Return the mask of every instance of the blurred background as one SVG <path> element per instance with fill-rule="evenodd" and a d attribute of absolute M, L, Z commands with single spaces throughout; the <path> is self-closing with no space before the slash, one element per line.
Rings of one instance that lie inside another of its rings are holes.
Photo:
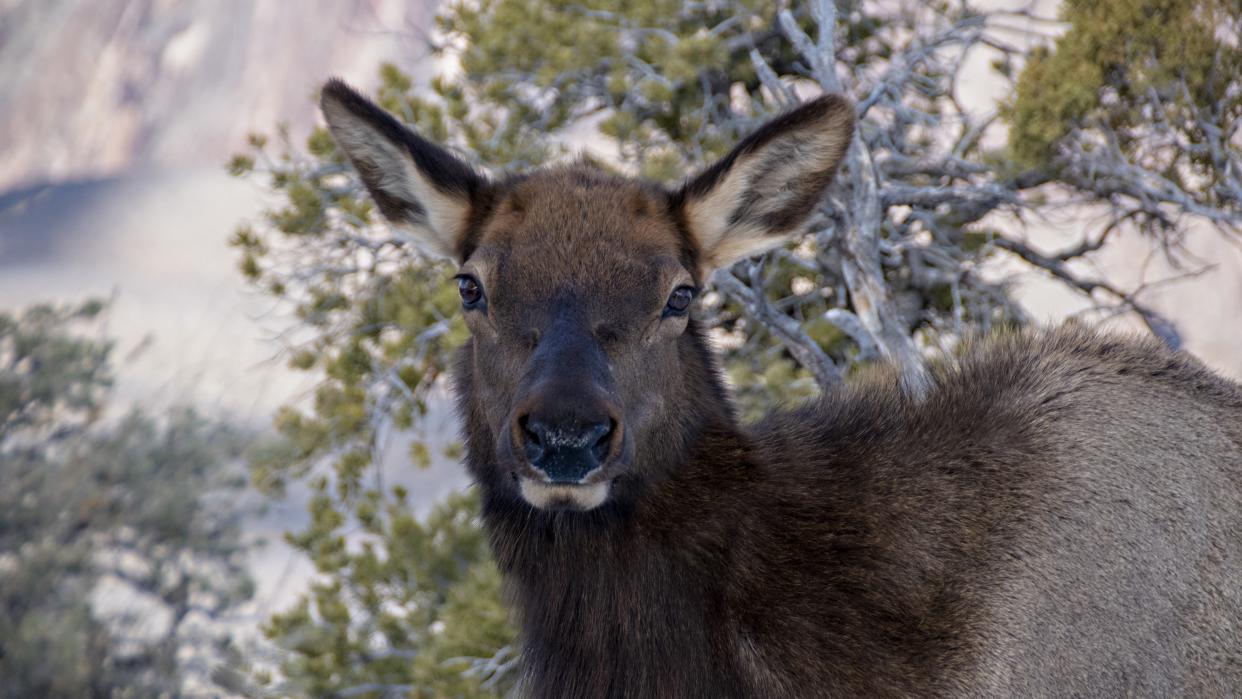
<path fill-rule="evenodd" d="M 512 690 L 516 667 L 512 628 L 474 511 L 445 381 L 452 349 L 465 340 L 447 265 L 424 258 L 378 217 L 317 116 L 317 87 L 330 75 L 344 77 L 416 128 L 492 173 L 577 157 L 671 185 L 723 153 L 757 123 L 800 98 L 826 90 L 849 93 L 860 117 L 859 142 L 804 239 L 715 275 L 695 314 L 711 328 L 745 416 L 816 395 L 870 361 L 896 361 L 913 377 L 967 336 L 1002 326 L 1076 321 L 1155 335 L 1242 380 L 1242 77 L 1242 10 L 1230 0 L 1153 0 L 939 3 L 874 0 L 635 2 L 319 0 L 0 0 L 0 697 L 167 696 L 497 696 Z"/>

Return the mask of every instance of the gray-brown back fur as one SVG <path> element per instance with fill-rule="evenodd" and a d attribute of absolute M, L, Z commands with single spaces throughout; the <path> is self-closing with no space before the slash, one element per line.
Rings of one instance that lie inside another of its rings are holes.
<path fill-rule="evenodd" d="M 1153 340 L 1104 335 L 1074 327 L 993 337 L 966 351 L 962 360 L 939 370 L 931 396 L 917 404 L 899 396 L 896 374 L 882 373 L 800 411 L 772 417 L 755 430 L 760 459 L 774 466 L 767 510 L 742 537 L 757 557 L 792 546 L 849 551 L 849 564 L 807 556 L 792 569 L 808 571 L 808 579 L 781 578 L 786 591 L 765 593 L 761 575 L 741 577 L 738 599 L 770 597 L 765 609 L 791 611 L 783 623 L 807 623 L 837 647 L 839 671 L 816 668 L 814 659 L 790 646 L 767 654 L 755 666 L 786 665 L 788 674 L 809 673 L 785 688 L 831 687 L 830 695 L 875 694 L 1006 696 L 1231 696 L 1242 688 L 1242 391 L 1185 355 L 1171 352 Z M 811 576 L 820 580 L 807 608 L 799 609 L 796 591 L 812 585 Z M 789 504 L 789 517 L 780 516 L 782 492 L 809 495 Z"/>

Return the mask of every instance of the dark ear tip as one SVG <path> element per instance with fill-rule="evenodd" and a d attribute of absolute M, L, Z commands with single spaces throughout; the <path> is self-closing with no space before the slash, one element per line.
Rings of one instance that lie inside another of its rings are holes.
<path fill-rule="evenodd" d="M 846 120 L 851 126 L 854 121 L 854 106 L 851 100 L 843 95 L 835 93 L 827 93 L 816 97 L 806 102 L 795 110 L 798 111 L 806 110 L 808 117 L 827 120 L 835 124 Z"/>
<path fill-rule="evenodd" d="M 323 84 L 320 94 L 320 103 L 321 109 L 325 109 L 331 104 L 340 104 L 348 107 L 352 104 L 365 103 L 366 99 L 357 91 L 351 87 L 343 80 L 337 77 L 332 77 Z"/>

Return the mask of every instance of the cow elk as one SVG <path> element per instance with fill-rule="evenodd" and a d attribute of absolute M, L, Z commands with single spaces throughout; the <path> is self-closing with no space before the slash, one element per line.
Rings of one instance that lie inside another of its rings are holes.
<path fill-rule="evenodd" d="M 520 619 L 526 692 L 537 697 L 1232 696 L 1242 695 L 1242 388 L 1153 340 L 1105 335 L 1077 327 L 1005 333 L 970 343 L 957 359 L 935 366 L 925 393 L 904 392 L 897 370 L 879 368 L 807 405 L 741 426 L 705 333 L 689 311 L 712 271 L 790 239 L 820 201 L 852 142 L 853 108 L 841 97 L 821 96 L 773 119 L 675 192 L 578 162 L 502 177 L 487 177 L 418 135 L 337 80 L 322 91 L 322 109 L 332 133 L 384 216 L 434 254 L 454 259 L 470 341 L 461 349 L 454 379 L 471 474 L 480 488 L 484 524 Z"/>

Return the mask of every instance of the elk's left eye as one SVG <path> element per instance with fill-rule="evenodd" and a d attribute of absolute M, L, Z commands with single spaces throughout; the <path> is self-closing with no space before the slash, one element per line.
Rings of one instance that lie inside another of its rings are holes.
<path fill-rule="evenodd" d="M 679 286 L 671 293 L 666 305 L 664 313 L 665 316 L 679 316 L 685 314 L 695 295 L 695 288 L 688 286 Z"/>
<path fill-rule="evenodd" d="M 463 305 L 467 309 L 477 308 L 483 300 L 483 293 L 482 288 L 478 281 L 474 277 L 467 275 L 457 275 L 459 290 Z"/>

